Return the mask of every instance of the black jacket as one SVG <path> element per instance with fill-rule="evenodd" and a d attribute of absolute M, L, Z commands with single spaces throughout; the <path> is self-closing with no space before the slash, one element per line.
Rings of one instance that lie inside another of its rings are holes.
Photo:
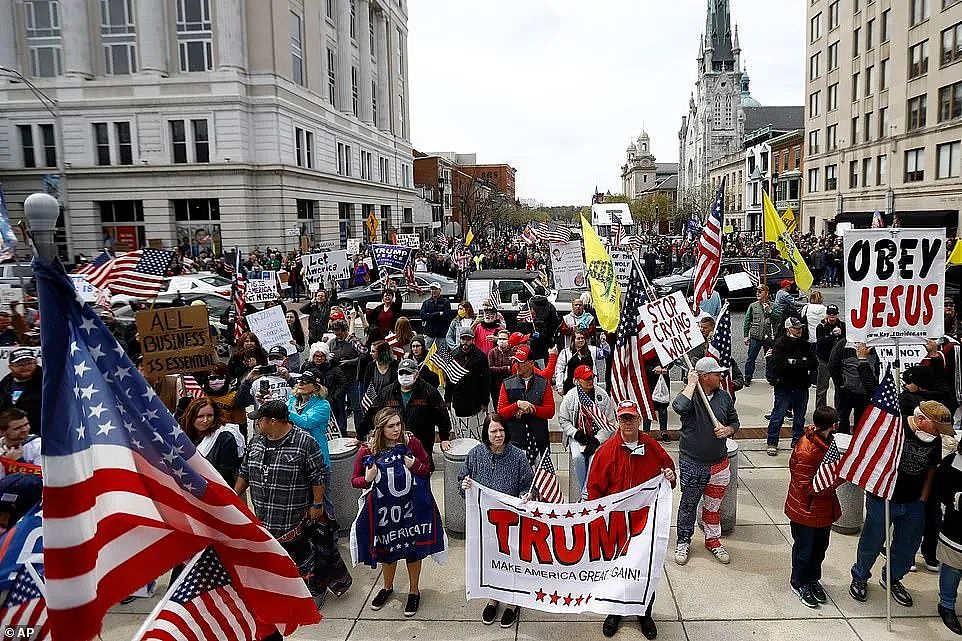
<path fill-rule="evenodd" d="M 959 501 L 962 497 L 962 472 L 952 466 L 957 453 L 952 453 L 945 457 L 939 465 L 933 485 L 933 491 L 945 507 L 945 511 L 940 529 L 939 540 L 957 553 L 962 553 L 962 506 Z"/>
<path fill-rule="evenodd" d="M 841 320 L 835 324 L 829 325 L 823 321 L 816 326 L 816 352 L 818 360 L 828 362 L 833 348 L 840 341 L 844 341 L 846 334 L 846 326 Z M 840 328 L 841 332 L 838 336 L 832 332 L 835 328 Z"/>
<path fill-rule="evenodd" d="M 536 295 L 529 300 L 528 305 L 534 317 L 534 322 L 523 322 L 518 324 L 517 331 L 531 334 L 531 356 L 533 360 L 546 359 L 550 347 L 557 344 L 556 335 L 561 324 L 561 319 L 553 304 L 544 296 Z"/>
<path fill-rule="evenodd" d="M 855 348 L 847 347 L 845 342 L 841 341 L 835 345 L 831 353 L 829 361 L 829 372 L 837 390 L 844 390 L 850 393 L 871 396 L 879 384 L 880 362 L 873 349 L 866 360 L 858 360 Z"/>
<path fill-rule="evenodd" d="M 452 402 L 456 416 L 469 416 L 477 413 L 488 405 L 490 397 L 490 374 L 487 356 L 472 344 L 470 351 L 464 352 L 460 348 L 455 351 L 455 361 L 462 365 L 469 373 L 455 385 L 445 384 L 453 389 L 448 397 Z"/>
<path fill-rule="evenodd" d="M 331 307 L 336 303 L 336 290 L 329 290 L 327 301 L 321 305 L 311 301 L 300 307 L 300 312 L 308 315 L 308 339 L 309 343 L 313 343 L 323 340 L 324 333 L 328 331 L 329 320 Z"/>
<path fill-rule="evenodd" d="M 815 358 L 811 355 L 809 344 L 804 338 L 791 338 L 787 335 L 783 335 L 774 344 L 771 363 L 772 373 L 776 387 L 791 389 L 809 388 L 811 373 L 817 366 Z"/>
<path fill-rule="evenodd" d="M 406 429 L 416 436 L 430 455 L 435 441 L 435 429 L 441 441 L 449 440 L 451 429 L 450 417 L 441 395 L 436 388 L 418 378 L 413 386 L 411 396 L 406 405 L 403 400 L 400 384 L 396 382 L 379 391 L 364 419 L 364 434 L 369 433 L 376 413 L 386 407 L 395 408 L 400 414 Z"/>
<path fill-rule="evenodd" d="M 346 377 L 342 369 L 337 365 L 332 365 L 329 361 L 320 367 L 309 361 L 308 361 L 301 366 L 301 374 L 310 371 L 317 373 L 321 378 L 322 383 L 327 390 L 327 399 L 331 405 L 332 409 L 342 406 L 345 398 L 346 381 Z"/>
<path fill-rule="evenodd" d="M 16 402 L 13 401 L 13 393 L 14 379 L 12 373 L 5 376 L 0 382 L 0 410 L 10 409 L 15 407 L 27 413 L 30 424 L 30 434 L 41 434 L 42 373 L 41 367 L 38 366 L 32 378 L 22 384 L 23 386 L 22 392 Z"/>
<path fill-rule="evenodd" d="M 233 487 L 236 480 L 241 460 L 238 453 L 237 442 L 233 434 L 228 429 L 222 429 L 217 435 L 214 443 L 206 458 L 229 486 Z"/>

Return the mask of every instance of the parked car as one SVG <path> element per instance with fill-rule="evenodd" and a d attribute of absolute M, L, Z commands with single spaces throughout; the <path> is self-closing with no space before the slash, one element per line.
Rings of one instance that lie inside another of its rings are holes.
<path fill-rule="evenodd" d="M 185 296 L 189 294 L 215 294 L 219 296 L 230 298 L 232 284 L 230 280 L 212 272 L 197 272 L 199 273 L 166 278 L 158 295 L 170 295 L 174 296 L 179 293 Z M 122 304 L 138 297 L 122 294 L 118 294 L 111 297 L 111 305 Z"/>
<path fill-rule="evenodd" d="M 761 258 L 734 257 L 736 258 L 722 258 L 716 288 L 722 298 L 733 305 L 746 305 L 755 300 L 755 289 L 762 279 L 763 262 Z M 656 293 L 660 298 L 679 290 L 688 298 L 692 296 L 695 266 L 682 272 L 654 279 L 653 284 Z M 794 273 L 785 261 L 778 259 L 768 259 L 764 279 L 773 298 L 783 279 L 794 279 Z M 746 285 L 730 292 L 725 276 L 747 272 L 749 280 Z"/>
<path fill-rule="evenodd" d="M 223 358 L 229 356 L 230 351 L 228 343 L 228 315 L 232 308 L 232 301 L 229 295 L 225 297 L 218 294 L 195 292 L 194 293 L 170 294 L 161 294 L 151 301 L 154 308 L 165 308 L 174 306 L 174 301 L 181 296 L 188 305 L 197 300 L 203 301 L 207 306 L 210 325 L 216 329 L 218 334 L 217 351 L 218 355 Z M 130 300 L 112 305 L 112 310 L 118 323 L 134 325 L 135 321 L 135 305 L 130 304 Z M 142 304 L 137 306 L 142 309 Z"/>
<path fill-rule="evenodd" d="M 420 310 L 420 303 L 430 296 L 430 284 L 436 282 L 441 285 L 442 297 L 452 302 L 458 302 L 457 293 L 457 282 L 447 277 L 433 273 L 432 272 L 415 272 L 415 281 L 420 289 L 420 293 L 409 287 L 405 281 L 403 274 L 395 273 L 392 277 L 401 293 L 405 304 L 416 304 Z M 382 296 L 382 284 L 379 280 L 369 284 L 344 290 L 337 293 L 338 300 L 345 304 L 356 302 L 365 307 L 370 303 L 380 303 Z"/>

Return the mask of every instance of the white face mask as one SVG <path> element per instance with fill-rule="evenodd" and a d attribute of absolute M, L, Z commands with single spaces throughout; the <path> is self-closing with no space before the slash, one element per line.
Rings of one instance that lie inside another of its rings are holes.
<path fill-rule="evenodd" d="M 499 348 L 503 349 L 507 347 L 508 343 L 508 339 L 498 339 L 497 343 Z"/>
<path fill-rule="evenodd" d="M 398 380 L 399 384 L 403 387 L 409 387 L 413 386 L 416 376 L 415 374 L 406 374 L 398 373 Z"/>
<path fill-rule="evenodd" d="M 269 364 L 274 365 L 279 367 L 282 366 L 285 361 L 285 359 L 269 359 Z"/>
<path fill-rule="evenodd" d="M 224 387 L 225 383 L 225 379 L 212 379 L 214 378 L 208 380 L 208 385 L 212 391 L 220 391 Z"/>
<path fill-rule="evenodd" d="M 917 437 L 921 442 L 926 443 L 930 443 L 936 440 L 938 436 L 919 430 L 918 429 L 915 433 Z"/>

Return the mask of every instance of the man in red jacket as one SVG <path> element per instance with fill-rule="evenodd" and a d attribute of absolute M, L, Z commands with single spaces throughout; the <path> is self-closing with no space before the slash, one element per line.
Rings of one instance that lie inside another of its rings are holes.
<path fill-rule="evenodd" d="M 616 410 L 619 429 L 595 452 L 590 468 L 587 481 L 587 500 L 594 500 L 632 488 L 663 474 L 674 489 L 676 480 L 674 462 L 658 442 L 648 434 L 640 431 L 641 419 L 637 405 L 632 401 L 627 400 L 619 403 Z M 654 597 L 653 593 L 645 615 L 638 617 L 643 634 L 649 640 L 657 637 L 657 628 L 651 616 Z M 607 637 L 613 636 L 618 630 L 622 617 L 618 615 L 608 615 L 603 625 L 603 634 Z"/>
<path fill-rule="evenodd" d="M 841 510 L 835 489 L 845 481 L 837 478 L 827 486 L 816 491 L 813 482 L 833 438 L 832 434 L 839 428 L 839 416 L 835 409 L 827 405 L 816 409 L 813 414 L 814 425 L 808 426 L 792 453 L 789 464 L 791 476 L 784 511 L 789 518 L 791 531 L 793 537 L 791 587 L 806 607 L 817 608 L 828 601 L 820 582 L 821 568 L 829 542 L 831 526 L 841 515 Z"/>
<path fill-rule="evenodd" d="M 555 415 L 555 406 L 551 386 L 546 378 L 536 373 L 529 345 L 522 345 L 515 350 L 512 360 L 517 369 L 517 373 L 505 379 L 500 392 L 497 411 L 506 421 L 511 442 L 526 452 L 533 466 L 540 459 L 541 455 L 549 446 L 548 421 Z"/>

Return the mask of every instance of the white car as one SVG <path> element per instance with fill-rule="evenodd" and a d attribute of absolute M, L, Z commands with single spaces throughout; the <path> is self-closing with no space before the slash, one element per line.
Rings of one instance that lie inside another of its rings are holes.
<path fill-rule="evenodd" d="M 225 297 L 230 298 L 231 294 L 231 280 L 211 272 L 198 272 L 198 273 L 180 276 L 176 276 L 166 279 L 158 295 L 171 294 L 214 294 Z M 111 306 L 126 304 L 130 300 L 138 297 L 122 294 L 118 294 L 111 297 Z"/>

